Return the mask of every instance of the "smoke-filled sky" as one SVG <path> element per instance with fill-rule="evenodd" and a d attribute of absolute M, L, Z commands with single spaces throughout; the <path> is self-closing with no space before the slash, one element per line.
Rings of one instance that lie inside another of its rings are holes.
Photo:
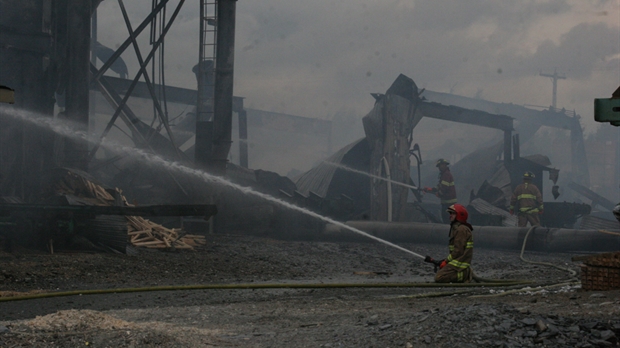
<path fill-rule="evenodd" d="M 550 78 L 539 76 L 539 72 L 550 74 L 555 70 L 568 78 L 558 82 L 558 106 L 577 111 L 582 117 L 586 131 L 592 131 L 598 126 L 593 120 L 593 98 L 608 98 L 620 83 L 620 1 L 590 0 L 381 0 L 279 0 L 241 1 L 237 2 L 235 70 L 235 95 L 245 97 L 245 107 L 317 118 L 331 118 L 335 113 L 354 112 L 362 116 L 370 110 L 374 102 L 370 92 L 384 92 L 400 73 L 410 76 L 420 88 L 501 102 L 549 106 L 552 99 L 552 82 Z M 166 41 L 166 82 L 177 87 L 196 88 L 195 78 L 191 70 L 198 60 L 198 0 L 186 2 Z M 99 42 L 115 49 L 128 35 L 116 0 L 104 0 L 99 8 Z M 135 28 L 150 10 L 151 1 L 125 1 Z M 137 64 L 131 47 L 123 56 L 129 66 L 130 78 L 137 72 Z M 146 57 L 148 32 L 144 32 L 140 41 Z M 168 17 L 177 1 L 171 0 L 167 11 Z"/>

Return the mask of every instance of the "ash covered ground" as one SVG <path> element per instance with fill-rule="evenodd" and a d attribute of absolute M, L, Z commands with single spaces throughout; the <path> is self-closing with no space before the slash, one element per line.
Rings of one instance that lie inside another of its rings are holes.
<path fill-rule="evenodd" d="M 620 291 L 586 292 L 576 286 L 566 285 L 547 289 L 533 288 L 528 291 L 501 296 L 496 294 L 515 288 L 370 288 L 218 290 L 164 291 L 75 296 L 22 301 L 0 302 L 0 347 L 389 347 L 598 347 L 617 346 L 620 335 Z M 166 252 L 142 250 L 135 256 L 105 254 L 59 253 L 52 255 L 23 250 L 14 254 L 0 253 L 0 290 L 3 297 L 16 293 L 201 284 L 266 283 L 382 283 L 431 282 L 434 274 L 431 266 L 403 252 L 377 242 L 345 243 L 286 241 L 246 236 L 208 235 L 206 248 L 193 252 Z M 518 252 L 475 248 L 474 267 L 478 275 L 487 278 L 530 279 L 544 285 L 570 278 L 567 271 L 521 262 Z M 570 262 L 571 254 L 525 253 L 528 260 L 549 262 L 578 270 L 578 264 Z M 447 245 L 401 245 L 417 253 L 442 258 L 447 254 Z"/>

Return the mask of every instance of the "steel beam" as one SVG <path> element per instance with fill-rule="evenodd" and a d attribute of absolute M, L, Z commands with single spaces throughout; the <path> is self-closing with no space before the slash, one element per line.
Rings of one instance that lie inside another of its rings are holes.
<path fill-rule="evenodd" d="M 249 165 L 248 160 L 248 132 L 247 117 L 247 113 L 244 109 L 238 113 L 239 133 L 239 162 L 241 167 L 248 168 Z"/>
<path fill-rule="evenodd" d="M 178 153 L 178 148 L 175 144 L 173 134 L 170 128 L 168 120 L 163 111 L 154 90 L 150 79 L 145 69 L 145 65 L 138 45 L 135 39 L 135 36 L 129 19 L 123 2 L 122 0 L 118 0 L 131 40 L 140 66 L 143 70 L 143 75 L 145 79 L 146 84 L 156 109 L 161 121 L 165 128 L 169 138 L 172 145 Z M 180 154 L 177 155 L 181 158 Z"/>
<path fill-rule="evenodd" d="M 108 86 L 106 86 L 104 79 L 96 81 L 104 97 L 112 106 L 117 108 L 117 111 L 122 109 L 125 115 L 121 117 L 126 123 L 130 129 L 136 133 L 141 140 L 153 153 L 157 153 L 152 147 L 150 143 L 142 133 L 146 131 L 144 128 L 149 126 L 144 125 L 142 132 L 137 126 L 143 124 L 126 105 L 118 106 L 118 100 L 121 98 L 117 95 L 114 95 L 114 91 Z M 176 178 L 170 171 L 166 170 L 166 171 L 183 193 L 187 196 L 187 192 Z M 107 124 L 111 128 L 114 122 L 111 122 Z M 91 65 L 94 74 L 95 68 Z M 150 130 L 154 133 L 158 134 L 154 130 Z M 163 152 L 160 148 L 158 152 Z M 95 152 L 92 152 L 93 157 Z"/>
<path fill-rule="evenodd" d="M 185 0 L 180 0 L 169 22 L 165 27 L 162 34 L 154 44 L 152 48 L 144 62 L 144 66 L 142 64 L 139 71 L 136 75 L 122 100 L 105 129 L 100 138 L 102 140 L 106 137 L 112 126 L 118 117 L 122 109 L 126 104 L 132 92 L 143 73 L 146 73 L 146 67 L 152 58 L 171 26 L 179 12 Z M 89 155 L 91 160 L 100 146 L 100 142 L 95 144 Z M 96 74 L 93 78 L 95 81 L 98 80 Z"/>
<path fill-rule="evenodd" d="M 475 110 L 467 109 L 455 106 L 448 106 L 432 102 L 419 102 L 417 105 L 418 111 L 426 117 L 434 118 L 443 120 L 463 123 L 497 129 L 505 131 L 513 131 L 513 118 L 508 116 L 491 114 L 486 112 Z"/>
<path fill-rule="evenodd" d="M 67 54 L 65 71 L 67 83 L 65 92 L 66 118 L 72 121 L 85 131 L 88 131 L 89 111 L 89 83 L 91 8 L 91 0 L 67 0 Z M 87 171 L 88 163 L 88 147 L 87 142 L 65 139 L 64 157 L 62 161 L 63 165 Z"/>
<path fill-rule="evenodd" d="M 171 86 L 165 86 L 155 83 L 152 87 L 156 90 L 165 90 L 166 95 L 168 102 L 177 103 L 187 105 L 196 105 L 197 99 L 197 90 L 193 89 L 189 89 Z M 109 76 L 105 76 L 105 81 L 111 85 L 119 94 L 125 94 L 131 84 L 132 80 L 124 79 L 117 77 Z M 136 97 L 150 99 L 150 94 L 145 82 L 138 81 L 132 92 L 132 97 Z M 234 96 L 233 99 L 233 112 L 239 112 L 243 110 L 243 97 Z M 301 120 L 306 118 L 298 117 Z M 95 89 L 92 85 L 90 89 Z"/>
<path fill-rule="evenodd" d="M 93 81 L 98 80 L 124 51 L 131 43 L 132 38 L 127 38 L 119 47 L 115 52 L 103 65 L 93 77 Z M 137 37 L 152 21 L 159 11 L 166 5 L 169 0 L 161 0 L 161 1 L 136 29 L 134 33 Z M 184 1 L 185 0 L 181 0 L 179 5 L 177 7 L 181 6 Z"/>

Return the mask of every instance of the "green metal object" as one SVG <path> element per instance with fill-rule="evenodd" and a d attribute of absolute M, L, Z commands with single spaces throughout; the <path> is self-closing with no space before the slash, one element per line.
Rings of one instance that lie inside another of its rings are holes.
<path fill-rule="evenodd" d="M 620 126 L 620 87 L 613 93 L 612 98 L 602 99 L 594 99 L 594 115 L 595 121 L 600 122 L 608 122 L 612 125 L 616 126 Z"/>

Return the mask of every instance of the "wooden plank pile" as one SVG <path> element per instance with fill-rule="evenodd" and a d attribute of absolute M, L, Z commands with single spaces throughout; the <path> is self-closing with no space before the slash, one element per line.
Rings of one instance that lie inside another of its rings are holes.
<path fill-rule="evenodd" d="M 581 266 L 581 276 L 582 288 L 585 290 L 613 290 L 620 289 L 620 252 L 613 253 L 607 253 L 586 257 L 582 259 L 583 263 Z"/>
<path fill-rule="evenodd" d="M 206 241 L 204 236 L 188 234 L 177 228 L 170 229 L 139 216 L 126 216 L 128 224 L 128 232 L 129 242 L 136 247 L 142 247 L 158 249 L 185 249 L 192 250 L 197 247 L 205 245 Z M 76 173 L 66 170 L 60 179 L 55 182 L 54 188 L 55 194 L 66 194 L 78 197 L 85 203 L 95 205 L 114 205 L 115 201 L 114 197 L 108 190 Z M 128 203 L 125 197 L 120 189 L 116 188 L 114 190 L 120 197 L 124 206 L 135 206 Z"/>
<path fill-rule="evenodd" d="M 181 229 L 170 229 L 138 216 L 127 216 L 128 224 L 128 234 L 132 245 L 139 247 L 168 249 L 191 249 L 206 244 L 205 236 L 185 234 Z"/>
<path fill-rule="evenodd" d="M 72 195 L 92 204 L 93 205 L 114 205 L 115 200 L 111 193 L 110 193 L 101 186 L 71 171 L 67 171 L 53 184 L 54 193 L 58 195 Z M 114 188 L 120 194 L 121 190 Z"/>

